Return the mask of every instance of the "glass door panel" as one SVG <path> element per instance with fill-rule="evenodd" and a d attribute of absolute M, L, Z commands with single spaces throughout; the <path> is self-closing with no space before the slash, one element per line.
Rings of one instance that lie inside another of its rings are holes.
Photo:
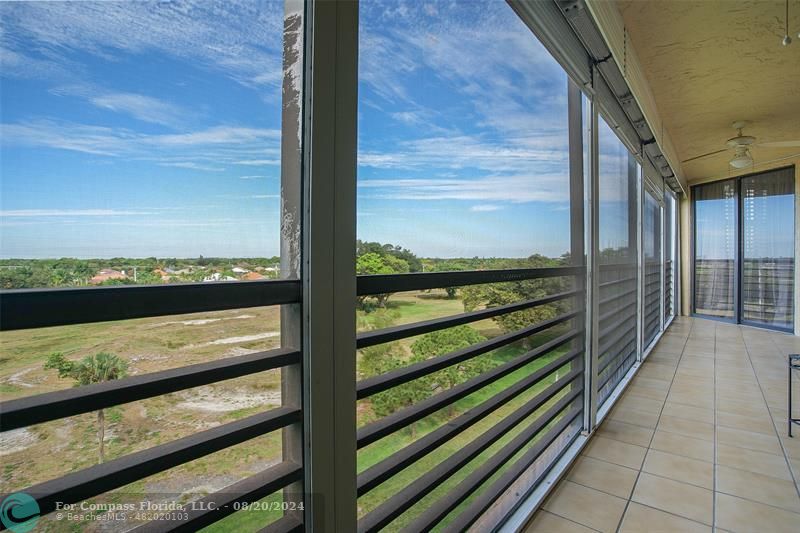
<path fill-rule="evenodd" d="M 794 171 L 790 168 L 747 177 L 741 180 L 742 213 L 742 242 L 741 321 L 790 330 L 793 324 L 794 232 Z"/>
<path fill-rule="evenodd" d="M 695 251 L 694 274 L 694 312 L 698 314 L 731 319 L 735 319 L 735 311 L 736 208 L 736 180 L 727 180 L 694 187 Z"/>

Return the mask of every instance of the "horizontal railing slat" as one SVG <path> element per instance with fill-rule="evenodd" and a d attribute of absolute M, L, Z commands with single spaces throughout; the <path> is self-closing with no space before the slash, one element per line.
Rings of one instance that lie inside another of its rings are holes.
<path fill-rule="evenodd" d="M 532 446 L 507 470 L 489 487 L 470 503 L 469 507 L 460 513 L 447 527 L 444 531 L 451 533 L 465 531 L 502 495 L 507 491 L 523 472 L 527 470 L 536 460 L 581 414 L 581 408 L 575 408 L 570 411 L 538 441 Z M 564 445 L 543 471 L 538 474 L 535 480 L 531 483 L 533 487 L 537 486 L 580 433 L 576 431 L 572 436 L 569 442 Z"/>
<path fill-rule="evenodd" d="M 259 372 L 300 363 L 300 352 L 290 349 L 276 349 L 268 351 L 233 357 L 109 381 L 7 401 L 0 403 L 0 431 L 6 431 L 101 409 L 117 405 Z"/>
<path fill-rule="evenodd" d="M 573 331 L 540 346 L 526 353 L 462 383 L 408 407 L 358 429 L 357 434 L 357 445 L 359 449 L 364 447 L 454 402 L 513 372 L 519 368 L 545 355 L 551 350 L 572 340 L 583 334 L 581 331 Z M 575 354 L 581 350 L 574 350 Z"/>
<path fill-rule="evenodd" d="M 533 373 L 446 424 L 429 433 L 364 471 L 358 477 L 358 495 L 361 496 L 387 480 L 484 418 L 492 412 L 537 384 L 544 378 L 571 361 L 577 358 L 579 354 L 573 353 L 559 358 L 538 369 Z"/>
<path fill-rule="evenodd" d="M 543 331 L 581 315 L 583 311 L 571 311 L 556 317 L 525 328 L 489 339 L 463 349 L 416 363 L 379 375 L 361 380 L 357 384 L 357 399 L 361 400 L 375 394 L 405 383 L 475 357 Z"/>
<path fill-rule="evenodd" d="M 603 299 L 599 300 L 599 305 L 601 309 L 605 306 L 617 300 L 636 294 L 638 288 L 634 288 L 627 291 L 624 291 L 616 295 Z"/>
<path fill-rule="evenodd" d="M 386 293 L 401 292 L 482 284 L 520 281 L 579 275 L 585 272 L 585 268 L 581 266 L 561 266 L 559 267 L 550 267 L 522 269 L 488 270 L 442 272 L 432 272 L 401 274 L 362 275 L 357 277 L 357 295 L 364 296 Z"/>
<path fill-rule="evenodd" d="M 612 370 L 606 373 L 600 383 L 598 390 L 603 390 L 603 389 L 615 375 L 618 371 L 626 362 L 632 358 L 631 367 L 635 361 L 635 346 L 633 346 L 627 353 L 623 352 L 616 357 L 609 360 L 609 362 L 617 361 L 617 364 L 612 369 Z M 600 375 L 609 367 L 606 365 L 603 370 L 597 374 Z"/>
<path fill-rule="evenodd" d="M 563 398 L 555 404 L 543 415 L 531 423 L 527 428 L 490 457 L 487 461 L 475 469 L 442 498 L 440 498 L 402 531 L 409 533 L 420 531 L 430 531 L 473 493 L 548 425 L 573 401 L 577 395 L 572 394 Z M 565 416 L 548 433 L 561 433 L 580 411 L 580 407 Z"/>
<path fill-rule="evenodd" d="M 551 303 L 582 294 L 583 290 L 573 290 L 548 296 L 496 307 L 492 307 L 476 311 L 414 323 L 395 326 L 378 330 L 360 333 L 357 337 L 357 348 L 363 348 L 397 340 L 473 322 L 501 315 L 531 308 Z"/>
<path fill-rule="evenodd" d="M 56 502 L 75 503 L 128 484 L 223 449 L 301 421 L 302 417 L 299 408 L 280 407 L 265 412 L 232 422 L 116 459 L 24 489 L 26 493 L 35 498 L 43 515 L 55 510 Z"/>
<path fill-rule="evenodd" d="M 188 505 L 187 518 L 179 521 L 154 521 L 135 528 L 132 533 L 193 533 L 236 512 L 235 503 L 253 503 L 289 485 L 302 479 L 302 470 L 299 465 L 289 462 L 281 462 L 261 472 L 227 487 L 221 491 L 214 493 Z M 302 531 L 302 524 L 293 517 L 285 516 L 262 530 L 272 533 Z M 240 509 L 238 512 L 254 512 Z"/>
<path fill-rule="evenodd" d="M 268 280 L 262 281 L 198 283 L 43 289 L 0 290 L 0 330 L 2 331 L 161 316 L 296 303 L 301 300 L 301 283 L 297 280 Z"/>
<path fill-rule="evenodd" d="M 581 369 L 575 369 L 498 422 L 481 435 L 395 493 L 384 502 L 361 519 L 358 525 L 359 532 L 374 532 L 383 528 L 453 475 L 525 419 L 567 387 L 581 374 Z M 564 396 L 571 401 L 581 393 L 581 389 L 577 388 Z M 558 403 L 563 403 L 565 399 L 559 399 Z"/>
<path fill-rule="evenodd" d="M 629 277 L 621 279 L 614 280 L 603 282 L 599 284 L 599 288 L 602 290 L 606 288 L 625 283 L 633 281 L 636 281 L 636 277 L 634 275 L 633 277 Z"/>

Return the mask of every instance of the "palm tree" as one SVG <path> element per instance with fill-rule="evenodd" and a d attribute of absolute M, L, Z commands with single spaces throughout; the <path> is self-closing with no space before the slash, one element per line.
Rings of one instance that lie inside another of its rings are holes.
<path fill-rule="evenodd" d="M 125 377 L 129 364 L 123 359 L 116 355 L 104 352 L 100 352 L 92 356 L 87 356 L 79 361 L 71 361 L 66 359 L 62 353 L 53 353 L 49 355 L 43 368 L 57 370 L 59 378 L 71 378 L 75 380 L 75 387 L 113 380 Z M 99 463 L 104 462 L 104 449 L 105 423 L 104 410 L 100 408 L 97 412 L 99 452 Z"/>

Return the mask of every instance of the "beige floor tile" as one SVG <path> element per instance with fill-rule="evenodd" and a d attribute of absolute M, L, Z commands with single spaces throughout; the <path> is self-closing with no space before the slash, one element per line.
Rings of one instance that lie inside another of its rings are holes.
<path fill-rule="evenodd" d="M 713 524 L 713 495 L 712 491 L 677 481 L 656 476 L 644 472 L 640 474 L 631 500 L 708 525 Z"/>
<path fill-rule="evenodd" d="M 671 380 L 664 380 L 641 377 L 637 377 L 633 379 L 632 384 L 637 385 L 644 387 L 666 392 L 670 386 Z"/>
<path fill-rule="evenodd" d="M 639 446 L 648 447 L 655 430 L 614 420 L 608 419 L 601 424 L 597 434 L 601 436 Z"/>
<path fill-rule="evenodd" d="M 710 441 L 714 441 L 714 425 L 708 423 L 665 415 L 662 415 L 658 423 L 658 429 L 691 437 Z"/>
<path fill-rule="evenodd" d="M 709 409 L 714 409 L 714 401 L 713 394 L 696 393 L 688 392 L 671 392 L 667 397 L 667 402 L 678 403 L 702 408 Z"/>
<path fill-rule="evenodd" d="M 562 481 L 543 505 L 544 509 L 552 513 L 599 531 L 606 532 L 612 532 L 616 530 L 626 506 L 626 500 L 568 481 Z"/>
<path fill-rule="evenodd" d="M 651 449 L 648 453 L 643 464 L 642 471 L 709 489 L 714 489 L 714 467 L 712 463 Z"/>
<path fill-rule="evenodd" d="M 788 457 L 795 459 L 800 459 L 800 426 L 795 426 L 793 431 L 794 437 L 788 437 L 788 430 L 786 429 L 779 434 L 781 443 L 782 443 Z"/>
<path fill-rule="evenodd" d="M 800 522 L 800 515 L 785 510 L 721 493 L 716 493 L 715 514 L 716 526 L 726 530 L 744 533 L 797 533 Z"/>
<path fill-rule="evenodd" d="M 664 401 L 637 395 L 635 392 L 631 393 L 626 392 L 617 404 L 618 408 L 623 408 L 633 409 L 637 411 L 641 411 L 657 415 L 660 414 L 664 405 Z"/>
<path fill-rule="evenodd" d="M 718 465 L 716 473 L 716 487 L 717 491 L 785 509 L 794 512 L 800 512 L 800 499 L 793 482 L 760 474 Z"/>
<path fill-rule="evenodd" d="M 595 531 L 591 529 L 566 519 L 543 510 L 539 510 L 523 531 L 526 533 L 590 533 Z"/>
<path fill-rule="evenodd" d="M 722 444 L 718 444 L 716 448 L 717 463 L 726 466 L 788 480 L 792 480 L 785 458 L 781 456 L 748 449 L 730 446 Z"/>
<path fill-rule="evenodd" d="M 591 438 L 584 452 L 584 455 L 623 466 L 636 469 L 640 468 L 647 450 L 646 448 L 615 440 L 606 438 L 598 435 Z"/>
<path fill-rule="evenodd" d="M 676 379 L 680 379 L 686 377 L 704 378 L 704 377 L 708 376 L 708 371 L 703 369 L 682 367 L 677 370 L 675 375 Z"/>
<path fill-rule="evenodd" d="M 621 406 L 614 409 L 609 416 L 610 419 L 619 421 L 648 428 L 655 428 L 659 418 L 659 413 L 653 413 L 636 410 L 622 406 Z"/>
<path fill-rule="evenodd" d="M 770 417 L 754 417 L 746 416 L 725 412 L 717 412 L 716 424 L 722 426 L 771 435 L 775 435 L 775 430 Z"/>
<path fill-rule="evenodd" d="M 627 499 L 630 497 L 634 485 L 639 471 L 582 455 L 577 461 L 575 465 L 568 474 L 567 479 L 585 486 Z"/>
<path fill-rule="evenodd" d="M 663 431 L 656 431 L 652 440 L 651 448 L 679 455 L 710 462 L 714 460 L 714 443 L 712 442 Z"/>
<path fill-rule="evenodd" d="M 716 435 L 717 443 L 769 453 L 777 455 L 782 455 L 782 451 L 777 437 L 748 431 L 718 426 L 716 429 Z"/>
<path fill-rule="evenodd" d="M 663 402 L 667 396 L 667 390 L 658 390 L 633 383 L 626 389 L 626 393 L 634 394 L 640 397 L 645 397 L 661 401 Z"/>
<path fill-rule="evenodd" d="M 714 423 L 714 411 L 710 409 L 705 409 L 682 404 L 671 403 L 669 402 L 664 405 L 662 415 L 665 415 L 707 423 Z"/>
<path fill-rule="evenodd" d="M 681 359 L 679 365 L 679 369 L 683 367 L 687 368 L 702 369 L 710 372 L 714 370 L 715 363 L 714 359 L 703 357 L 695 357 L 688 355 L 684 355 Z"/>
<path fill-rule="evenodd" d="M 674 533 L 678 532 L 689 533 L 711 533 L 711 527 L 674 515 L 633 502 L 631 502 L 626 512 L 619 533 Z"/>

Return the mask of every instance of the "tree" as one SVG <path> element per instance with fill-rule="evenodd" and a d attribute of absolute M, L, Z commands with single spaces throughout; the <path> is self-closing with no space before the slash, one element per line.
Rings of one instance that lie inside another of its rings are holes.
<path fill-rule="evenodd" d="M 357 240 L 356 247 L 356 253 L 357 257 L 370 253 L 375 253 L 381 256 L 391 256 L 404 261 L 409 265 L 409 272 L 418 272 L 423 270 L 423 265 L 421 260 L 413 253 L 409 250 L 398 245 L 384 244 L 377 242 L 369 242 Z"/>
<path fill-rule="evenodd" d="M 358 275 L 395 274 L 409 272 L 409 265 L 405 260 L 389 255 L 381 255 L 375 252 L 370 252 L 358 257 L 356 263 L 356 270 Z M 382 294 L 372 295 L 377 301 L 377 306 L 383 309 L 392 293 L 384 293 Z M 366 297 L 361 295 L 358 299 L 359 307 L 366 310 L 365 303 Z"/>
<path fill-rule="evenodd" d="M 53 369 L 57 371 L 59 378 L 72 378 L 75 382 L 74 386 L 81 386 L 119 379 L 127 374 L 128 364 L 125 360 L 116 355 L 104 352 L 97 353 L 93 356 L 87 356 L 80 361 L 67 360 L 62 353 L 57 352 L 49 355 L 44 365 L 44 369 Z M 104 461 L 105 416 L 103 408 L 97 411 L 99 455 L 99 464 Z"/>
<path fill-rule="evenodd" d="M 412 344 L 412 363 L 425 360 L 463 349 L 486 340 L 484 336 L 470 326 L 463 325 L 426 334 Z M 420 379 L 426 383 L 426 388 L 431 391 L 447 390 L 469 379 L 489 370 L 492 365 L 489 359 L 483 356 L 477 356 L 460 363 L 453 365 Z M 454 407 L 452 403 L 449 408 L 450 417 L 454 414 Z"/>

